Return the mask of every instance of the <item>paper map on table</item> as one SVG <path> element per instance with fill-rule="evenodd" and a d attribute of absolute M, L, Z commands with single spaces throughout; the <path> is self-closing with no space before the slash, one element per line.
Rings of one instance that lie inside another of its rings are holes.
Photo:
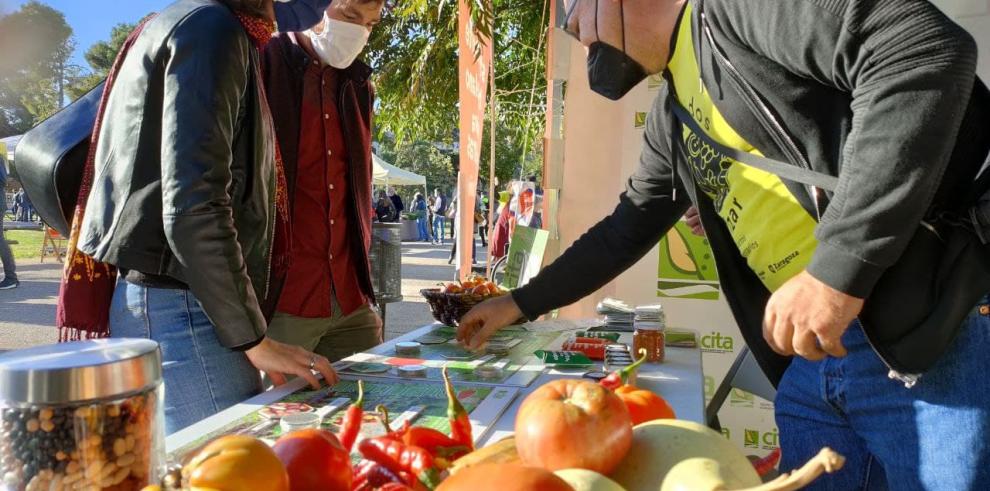
<path fill-rule="evenodd" d="M 426 426 L 448 434 L 450 429 L 447 417 L 447 399 L 443 385 L 432 381 L 364 380 L 365 412 L 359 439 L 382 435 L 384 431 L 374 407 L 383 404 L 389 411 L 393 427 L 398 427 L 404 418 L 410 418 L 412 426 Z M 514 399 L 518 391 L 514 388 L 500 387 L 468 386 L 460 385 L 455 388 L 459 399 L 470 414 L 475 442 L 479 442 Z M 353 380 L 341 380 L 337 385 L 316 391 L 300 390 L 281 399 L 277 408 L 282 409 L 285 403 L 302 403 L 312 407 L 317 412 L 328 412 L 323 419 L 323 427 L 337 433 L 339 429 L 338 425 L 351 401 L 357 398 L 357 383 Z M 170 462 L 181 462 L 184 457 L 204 444 L 220 436 L 230 434 L 243 434 L 253 436 L 272 444 L 282 433 L 278 420 L 265 418 L 262 414 L 269 405 L 211 431 L 171 452 L 168 457 Z M 336 405 L 331 412 L 326 410 L 329 405 Z"/>
<path fill-rule="evenodd" d="M 442 380 L 441 369 L 446 365 L 453 381 L 489 385 L 507 385 L 525 388 L 542 373 L 545 365 L 532 354 L 538 350 L 543 349 L 561 337 L 561 332 L 531 332 L 520 326 L 511 326 L 498 332 L 489 341 L 489 346 L 500 345 L 507 349 L 507 354 L 489 354 L 484 351 L 472 352 L 461 346 L 455 339 L 456 328 L 437 325 L 431 332 L 416 339 L 421 345 L 419 354 L 412 356 L 399 356 L 393 351 L 389 354 L 359 353 L 334 364 L 338 372 L 365 378 L 398 378 L 404 380 Z M 399 372 L 399 366 L 421 365 L 426 367 L 426 375 L 418 378 L 403 377 Z"/>

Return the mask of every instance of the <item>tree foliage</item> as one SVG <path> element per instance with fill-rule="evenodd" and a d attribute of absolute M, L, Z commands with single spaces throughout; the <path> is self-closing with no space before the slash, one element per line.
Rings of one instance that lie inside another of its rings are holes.
<path fill-rule="evenodd" d="M 99 41 L 95 43 L 85 52 L 84 57 L 92 69 L 95 74 L 105 77 L 112 67 L 116 57 L 130 33 L 136 28 L 137 24 L 120 23 L 112 28 L 109 41 Z"/>
<path fill-rule="evenodd" d="M 99 41 L 90 46 L 84 54 L 84 56 L 92 71 L 75 79 L 73 84 L 68 89 L 68 93 L 71 100 L 77 99 L 97 85 L 106 77 L 112 67 L 116 57 L 130 33 L 136 28 L 138 24 L 120 23 L 112 28 L 109 39 L 105 41 Z"/>
<path fill-rule="evenodd" d="M 79 69 L 67 63 L 75 47 L 72 37 L 72 30 L 61 12 L 37 1 L 31 0 L 16 11 L 0 18 L 0 112 L 0 137 L 25 131 L 57 110 L 61 107 L 66 88 L 79 73 Z"/>
<path fill-rule="evenodd" d="M 457 1 L 410 0 L 396 3 L 373 33 L 366 57 L 376 71 L 375 79 L 378 99 L 376 107 L 376 130 L 379 138 L 386 134 L 393 136 L 400 148 L 404 142 L 427 141 L 453 145 L 458 125 L 458 62 Z M 542 137 L 544 125 L 546 51 L 545 46 L 548 3 L 542 0 L 468 0 L 477 24 L 494 32 L 494 65 L 496 89 L 496 173 L 503 183 L 524 164 L 542 156 L 534 154 Z M 488 143 L 487 138 L 482 157 L 481 175 L 487 176 Z M 490 126 L 489 120 L 485 126 L 487 132 Z"/>

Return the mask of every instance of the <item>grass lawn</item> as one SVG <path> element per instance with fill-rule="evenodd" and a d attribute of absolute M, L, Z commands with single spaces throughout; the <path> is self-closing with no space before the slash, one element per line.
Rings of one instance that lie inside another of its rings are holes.
<path fill-rule="evenodd" d="M 32 230 L 9 230 L 5 232 L 7 240 L 19 242 L 16 244 L 11 244 L 11 248 L 15 259 L 40 258 L 41 246 L 44 235 L 44 231 Z"/>

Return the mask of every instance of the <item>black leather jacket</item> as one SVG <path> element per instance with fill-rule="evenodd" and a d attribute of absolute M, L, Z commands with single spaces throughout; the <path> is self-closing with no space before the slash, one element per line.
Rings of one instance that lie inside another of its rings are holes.
<path fill-rule="evenodd" d="M 96 154 L 96 171 L 77 247 L 101 261 L 150 275 L 163 275 L 187 284 L 214 325 L 221 344 L 232 348 L 250 346 L 263 336 L 267 325 L 258 301 L 268 289 L 270 252 L 274 227 L 274 138 L 269 113 L 260 98 L 258 54 L 241 24 L 227 7 L 213 0 L 180 0 L 162 11 L 147 24 L 122 65 L 108 101 Z"/>

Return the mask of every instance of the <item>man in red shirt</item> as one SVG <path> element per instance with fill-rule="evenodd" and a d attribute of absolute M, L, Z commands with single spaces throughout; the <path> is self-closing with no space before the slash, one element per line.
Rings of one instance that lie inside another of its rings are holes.
<path fill-rule="evenodd" d="M 267 92 L 287 178 L 293 230 L 291 262 L 285 278 L 277 278 L 270 287 L 267 303 L 276 307 L 276 314 L 267 331 L 270 338 L 304 347 L 335 361 L 382 343 L 382 322 L 376 311 L 368 257 L 371 235 L 371 114 L 374 98 L 370 67 L 356 59 L 364 47 L 372 28 L 379 22 L 385 0 L 333 0 L 321 23 L 308 32 L 278 34 L 265 48 L 263 63 Z"/>

